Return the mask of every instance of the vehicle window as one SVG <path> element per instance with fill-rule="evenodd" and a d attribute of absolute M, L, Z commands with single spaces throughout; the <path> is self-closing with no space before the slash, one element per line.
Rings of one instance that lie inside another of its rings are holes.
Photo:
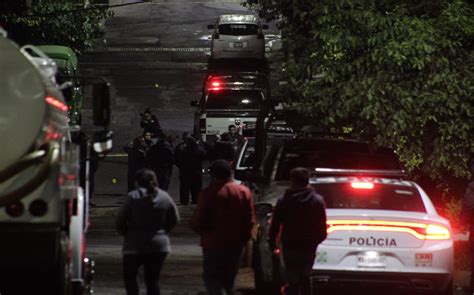
<path fill-rule="evenodd" d="M 260 92 L 252 90 L 222 90 L 220 91 L 210 91 L 206 103 L 206 108 L 211 109 L 259 109 L 259 102 Z"/>
<path fill-rule="evenodd" d="M 415 188 L 396 185 L 375 184 L 372 189 L 353 189 L 350 183 L 320 183 L 313 185 L 315 189 L 324 199 L 326 208 L 339 209 L 360 209 L 383 210 L 405 211 L 418 212 L 427 212 L 421 197 Z"/>
<path fill-rule="evenodd" d="M 342 148 L 337 149 L 329 148 L 323 150 L 309 149 L 312 147 L 306 147 L 305 149 L 297 148 L 286 148 L 283 152 L 279 164 L 277 175 L 277 180 L 288 180 L 291 169 L 298 167 L 305 167 L 311 170 L 315 168 L 351 169 L 378 170 L 400 170 L 402 169 L 394 153 L 383 153 L 356 151 L 351 151 L 349 147 L 346 151 Z"/>
<path fill-rule="evenodd" d="M 254 24 L 224 24 L 219 26 L 219 34 L 224 35 L 241 36 L 252 35 L 256 35 L 258 32 L 258 26 Z"/>

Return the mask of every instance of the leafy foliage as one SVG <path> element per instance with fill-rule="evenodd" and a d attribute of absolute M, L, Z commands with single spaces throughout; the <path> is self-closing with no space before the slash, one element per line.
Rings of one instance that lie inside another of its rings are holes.
<path fill-rule="evenodd" d="M 279 19 L 289 56 L 285 69 L 289 77 L 288 91 L 292 103 L 303 114 L 312 118 L 321 129 L 341 131 L 349 128 L 363 139 L 372 140 L 377 144 L 395 147 L 406 164 L 417 176 L 428 176 L 432 179 L 444 180 L 469 176 L 466 161 L 474 151 L 474 78 L 474 12 L 472 3 L 460 0 L 404 1 L 388 0 L 383 1 L 367 0 L 307 0 L 301 1 L 281 0 L 277 1 L 263 1 L 256 5 L 267 19 Z"/>
<path fill-rule="evenodd" d="M 112 12 L 108 11 L 104 8 L 94 8 L 90 7 L 86 9 L 77 2 L 79 1 L 67 0 L 58 1 L 52 0 L 43 0 L 36 4 L 29 6 L 25 1 L 9 0 L 4 0 L 0 2 L 0 23 L 7 30 L 10 37 L 20 44 L 32 44 L 37 45 L 52 44 L 69 46 L 77 52 L 81 52 L 86 49 L 94 46 L 97 39 L 103 37 L 104 33 L 101 23 L 101 21 L 111 16 Z"/>

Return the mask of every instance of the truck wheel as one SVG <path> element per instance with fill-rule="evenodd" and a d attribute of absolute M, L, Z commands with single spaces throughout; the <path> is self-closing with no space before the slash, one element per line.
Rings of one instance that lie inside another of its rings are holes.
<path fill-rule="evenodd" d="M 53 277 L 54 283 L 50 285 L 49 291 L 48 289 L 48 294 L 54 294 L 61 295 L 70 294 L 71 290 L 71 283 L 70 266 L 68 254 L 68 239 L 65 233 L 63 233 L 60 240 L 59 250 L 58 257 L 59 257 L 56 269 L 54 270 L 52 275 Z"/>

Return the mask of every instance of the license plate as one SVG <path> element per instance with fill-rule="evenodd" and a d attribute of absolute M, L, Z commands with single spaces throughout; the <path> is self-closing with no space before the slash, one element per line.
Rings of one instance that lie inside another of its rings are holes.
<path fill-rule="evenodd" d="M 232 47 L 235 48 L 242 48 L 243 47 L 243 43 L 241 42 L 233 42 Z"/>
<path fill-rule="evenodd" d="M 370 268 L 385 268 L 386 266 L 386 256 L 377 252 L 373 251 L 369 251 L 367 252 L 359 253 L 357 256 L 357 267 Z"/>

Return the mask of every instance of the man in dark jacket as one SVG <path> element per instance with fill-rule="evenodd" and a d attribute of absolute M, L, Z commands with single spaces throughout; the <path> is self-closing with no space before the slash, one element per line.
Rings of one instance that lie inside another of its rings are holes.
<path fill-rule="evenodd" d="M 146 167 L 154 171 L 157 177 L 158 181 L 159 188 L 165 191 L 168 191 L 169 186 L 171 178 L 171 174 L 173 165 L 173 150 L 171 146 L 164 135 L 160 135 L 158 140 L 156 144 L 152 145 L 149 150 L 146 157 Z"/>
<path fill-rule="evenodd" d="M 162 135 L 162 130 L 159 122 L 156 116 L 152 114 L 151 109 L 147 108 L 141 116 L 140 126 L 144 129 L 143 132 L 144 133 L 150 132 L 153 136 L 155 138 Z"/>
<path fill-rule="evenodd" d="M 128 154 L 128 167 L 127 180 L 128 178 L 127 187 L 127 193 L 135 189 L 135 175 L 137 172 L 145 167 L 145 158 L 149 148 L 152 144 L 151 137 L 151 133 L 146 133 L 145 136 L 138 136 L 131 142 L 124 147 L 124 151 Z"/>
<path fill-rule="evenodd" d="M 203 148 L 197 143 L 195 138 L 188 135 L 186 137 L 183 133 L 183 138 L 186 138 L 186 143 L 176 147 L 175 163 L 179 169 L 180 187 L 180 205 L 189 205 L 189 195 L 191 192 L 191 202 L 196 205 L 198 195 L 202 188 L 202 164 L 205 158 L 206 154 Z"/>
<path fill-rule="evenodd" d="M 240 147 L 243 143 L 244 141 L 244 137 L 239 133 L 240 129 L 240 127 L 238 128 L 234 125 L 229 125 L 228 128 L 228 133 L 230 140 L 235 148 L 236 148 Z"/>
<path fill-rule="evenodd" d="M 308 170 L 304 168 L 294 168 L 290 173 L 291 186 L 277 202 L 272 218 L 269 236 L 269 243 L 272 250 L 275 250 L 277 246 L 277 236 L 280 236 L 282 261 L 287 286 L 285 287 L 287 295 L 308 295 L 311 293 L 310 282 L 310 276 L 315 257 L 317 247 L 326 237 L 326 218 L 324 200 L 312 188 L 308 186 L 310 174 Z"/>
<path fill-rule="evenodd" d="M 226 294 L 233 294 L 234 281 L 237 274 L 243 250 L 251 235 L 251 231 L 255 223 L 254 207 L 250 190 L 246 187 L 233 181 L 229 163 L 223 160 L 217 160 L 210 166 L 211 181 L 209 186 L 202 191 L 199 197 L 197 207 L 191 220 L 191 226 L 201 237 L 201 246 L 203 250 L 203 279 L 209 295 Z"/>

